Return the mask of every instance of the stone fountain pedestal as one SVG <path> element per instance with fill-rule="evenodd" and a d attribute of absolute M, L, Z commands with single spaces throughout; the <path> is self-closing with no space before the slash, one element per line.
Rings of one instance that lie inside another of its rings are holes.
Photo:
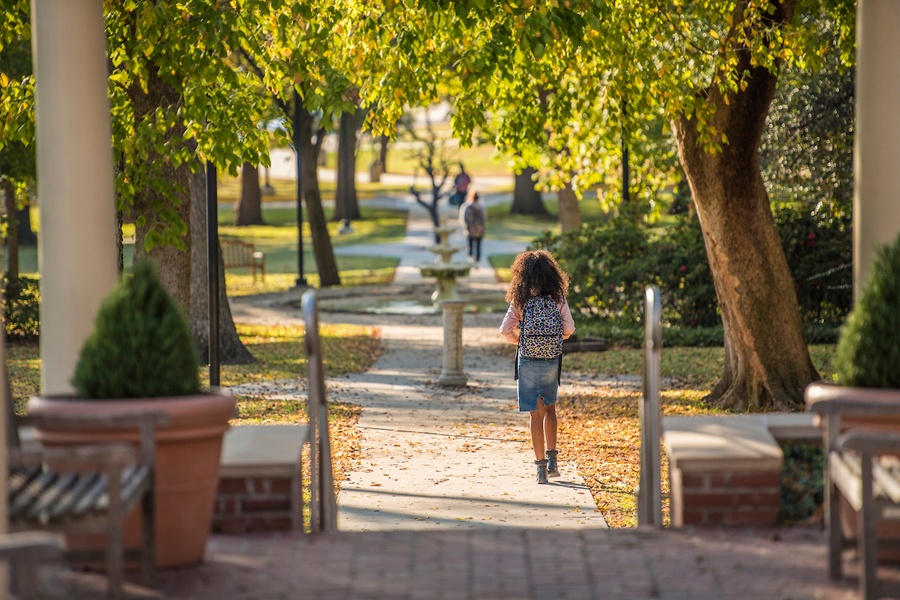
<path fill-rule="evenodd" d="M 434 230 L 438 237 L 439 243 L 429 247 L 430 251 L 440 256 L 435 262 L 418 265 L 423 277 L 434 277 L 437 281 L 437 287 L 431 298 L 433 302 L 437 303 L 444 300 L 455 300 L 459 298 L 456 288 L 456 277 L 468 276 L 472 267 L 468 263 L 452 262 L 452 256 L 464 247 L 451 245 L 448 236 L 456 230 L 455 226 L 442 225 Z"/>
<path fill-rule="evenodd" d="M 443 336 L 442 359 L 442 369 L 437 383 L 441 386 L 465 386 L 467 382 L 467 376 L 463 371 L 463 348 L 462 337 L 464 300 L 441 300 L 440 304 L 443 315 Z"/>

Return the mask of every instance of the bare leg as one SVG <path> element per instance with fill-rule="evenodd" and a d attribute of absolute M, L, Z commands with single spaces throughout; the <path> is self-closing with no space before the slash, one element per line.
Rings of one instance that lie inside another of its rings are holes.
<path fill-rule="evenodd" d="M 541 460 L 545 458 L 544 431 L 544 424 L 545 408 L 542 399 L 538 398 L 538 410 L 530 412 L 530 426 L 532 442 L 536 460 Z"/>
<path fill-rule="evenodd" d="M 557 445 L 557 439 L 558 423 L 555 409 L 557 405 L 544 406 L 541 401 L 539 404 L 539 408 L 543 408 L 544 417 L 543 418 L 543 430 L 546 437 L 546 446 L 547 450 L 555 450 Z"/>

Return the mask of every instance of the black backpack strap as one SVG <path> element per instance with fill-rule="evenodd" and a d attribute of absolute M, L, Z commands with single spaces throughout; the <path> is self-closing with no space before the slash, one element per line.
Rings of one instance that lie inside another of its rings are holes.
<path fill-rule="evenodd" d="M 560 354 L 558 360 L 558 374 L 557 379 L 558 385 L 561 385 L 561 380 L 562 360 L 563 356 L 564 355 Z"/>
<path fill-rule="evenodd" d="M 519 350 L 519 346 L 517 345 L 516 353 L 514 361 L 514 380 L 518 380 L 518 364 Z"/>

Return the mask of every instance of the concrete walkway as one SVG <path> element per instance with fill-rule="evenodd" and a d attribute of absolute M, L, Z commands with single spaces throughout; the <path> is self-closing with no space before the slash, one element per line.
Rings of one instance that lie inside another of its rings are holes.
<path fill-rule="evenodd" d="M 439 317 L 419 316 L 381 326 L 384 352 L 370 371 L 335 381 L 332 397 L 364 406 L 359 425 L 363 431 L 362 464 L 341 487 L 339 497 L 339 529 L 347 531 L 382 531 L 517 527 L 568 528 L 607 526 L 561 443 L 561 476 L 548 485 L 537 485 L 527 428 L 528 416 L 519 414 L 515 406 L 515 384 L 512 374 L 512 346 L 502 347 L 497 330 L 499 314 L 464 316 L 464 370 L 470 379 L 467 388 L 446 389 L 434 385 L 440 372 L 442 329 Z"/>

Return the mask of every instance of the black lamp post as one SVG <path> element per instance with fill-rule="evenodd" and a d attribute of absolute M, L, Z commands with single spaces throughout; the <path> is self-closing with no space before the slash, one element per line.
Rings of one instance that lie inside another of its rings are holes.
<path fill-rule="evenodd" d="M 217 181 L 215 164 L 207 161 L 206 170 L 207 226 L 208 274 L 208 310 L 209 324 L 208 337 L 209 379 L 210 387 L 218 387 L 220 382 L 219 339 L 219 281 L 218 277 L 219 257 L 218 251 L 219 247 L 217 223 Z"/>
<path fill-rule="evenodd" d="M 629 180 L 630 176 L 629 169 L 629 150 L 627 140 L 627 130 L 625 121 L 627 117 L 627 105 L 623 100 L 623 109 L 622 107 L 623 118 L 621 135 L 622 155 L 623 164 L 622 165 L 623 180 L 622 187 L 622 201 L 626 203 L 629 201 Z"/>
<path fill-rule="evenodd" d="M 295 89 L 294 95 L 293 132 L 293 143 L 296 155 L 296 179 L 297 211 L 298 235 L 298 276 L 295 281 L 295 287 L 304 287 L 308 286 L 304 273 L 303 240 L 302 228 L 303 222 L 302 197 L 301 152 L 300 111 L 302 110 L 300 97 Z"/>

